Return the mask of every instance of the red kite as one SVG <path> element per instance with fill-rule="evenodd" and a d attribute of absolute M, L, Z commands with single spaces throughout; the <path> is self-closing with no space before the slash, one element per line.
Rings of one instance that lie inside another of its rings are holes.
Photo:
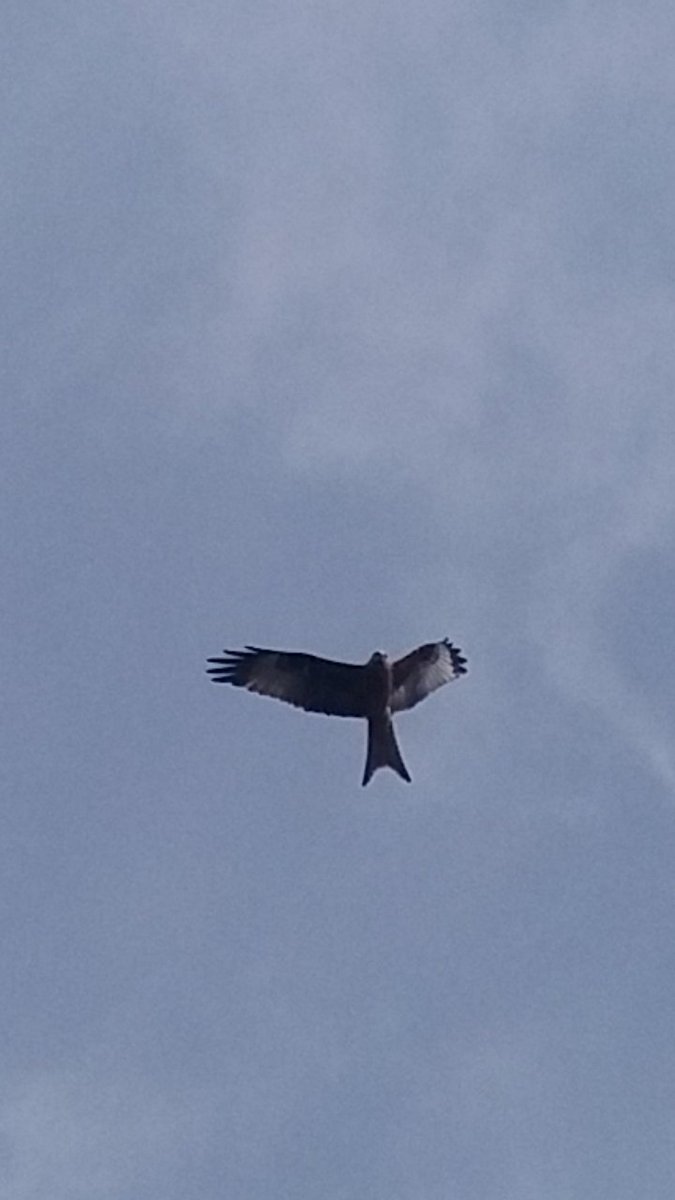
<path fill-rule="evenodd" d="M 411 781 L 396 741 L 392 723 L 392 714 L 413 707 L 436 689 L 466 673 L 466 658 L 446 639 L 440 642 L 425 644 L 392 664 L 383 653 L 375 652 L 364 665 L 343 663 L 303 653 L 277 651 L 250 646 L 242 651 L 224 651 L 224 657 L 207 659 L 215 666 L 207 668 L 213 682 L 231 684 L 259 694 L 277 698 L 308 711 L 340 716 L 364 718 L 368 721 L 367 757 L 362 785 L 366 785 L 375 771 L 388 765 L 406 781 Z"/>

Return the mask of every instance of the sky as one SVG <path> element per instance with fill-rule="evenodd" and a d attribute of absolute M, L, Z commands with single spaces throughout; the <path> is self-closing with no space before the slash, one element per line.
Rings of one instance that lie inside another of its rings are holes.
<path fill-rule="evenodd" d="M 9 1 L 0 51 L 3 363 L 2 456 L 4 701 L 0 854 L 1 969 L 0 1198 L 6 1200 L 530 1200 L 671 1200 L 675 1187 L 675 772 L 673 656 L 675 547 L 674 10 L 666 0 L 546 3 L 260 0 Z M 470 674 L 396 721 L 412 786 L 384 770 L 362 791 L 365 729 L 207 682 L 205 658 L 250 643 L 357 661 L 448 636 L 467 656 Z"/>

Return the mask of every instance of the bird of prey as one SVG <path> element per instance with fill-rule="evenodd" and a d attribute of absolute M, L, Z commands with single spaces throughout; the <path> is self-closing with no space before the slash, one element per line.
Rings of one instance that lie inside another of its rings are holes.
<path fill-rule="evenodd" d="M 384 653 L 375 652 L 365 664 L 347 664 L 304 653 L 278 651 L 249 646 L 244 650 L 223 652 L 224 657 L 208 659 L 208 671 L 214 683 L 229 683 L 256 693 L 280 699 L 307 711 L 347 717 L 365 718 L 368 723 L 367 754 L 362 786 L 367 784 L 377 769 L 388 766 L 410 783 L 411 778 L 401 756 L 392 725 L 393 714 L 413 707 L 438 688 L 466 673 L 466 659 L 448 639 L 423 645 L 396 661 L 390 662 Z"/>

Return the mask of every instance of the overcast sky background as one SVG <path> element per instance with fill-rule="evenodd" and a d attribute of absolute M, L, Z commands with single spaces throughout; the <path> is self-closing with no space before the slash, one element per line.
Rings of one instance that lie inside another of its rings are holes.
<path fill-rule="evenodd" d="M 670 0 L 569 2 L 357 2 L 9 0 L 2 39 L 3 419 L 5 794 L 0 841 L 2 899 L 0 1189 L 3 1200 L 449 1200 L 670 1200 L 675 1192 L 675 782 L 673 657 L 675 542 L 675 15 Z M 208 684 L 203 659 L 248 642 L 363 661 L 376 647 L 394 654 L 447 635 L 467 654 L 471 674 L 396 723 L 413 786 L 384 771 L 362 792 L 365 729 Z"/>

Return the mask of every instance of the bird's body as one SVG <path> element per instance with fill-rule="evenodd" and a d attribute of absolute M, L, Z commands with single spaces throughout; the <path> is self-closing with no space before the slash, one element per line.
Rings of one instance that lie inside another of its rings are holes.
<path fill-rule="evenodd" d="M 394 733 L 390 709 L 392 689 L 392 667 L 386 656 L 380 652 L 375 652 L 365 667 L 370 704 L 367 714 L 368 726 L 367 753 L 362 785 L 366 785 L 378 767 L 389 766 L 408 782 L 412 781 L 403 761 Z"/>
<path fill-rule="evenodd" d="M 412 707 L 436 689 L 466 673 L 466 658 L 446 639 L 440 642 L 425 644 L 393 663 L 382 652 L 375 652 L 365 664 L 347 664 L 302 653 L 270 650 L 249 646 L 243 651 L 224 651 L 224 657 L 209 659 L 212 682 L 228 683 L 265 695 L 278 698 L 305 710 L 324 714 L 365 718 L 368 723 L 368 743 L 366 764 L 362 783 L 364 787 L 378 768 L 388 766 L 410 783 L 410 778 L 397 745 L 392 722 L 392 714 Z"/>

